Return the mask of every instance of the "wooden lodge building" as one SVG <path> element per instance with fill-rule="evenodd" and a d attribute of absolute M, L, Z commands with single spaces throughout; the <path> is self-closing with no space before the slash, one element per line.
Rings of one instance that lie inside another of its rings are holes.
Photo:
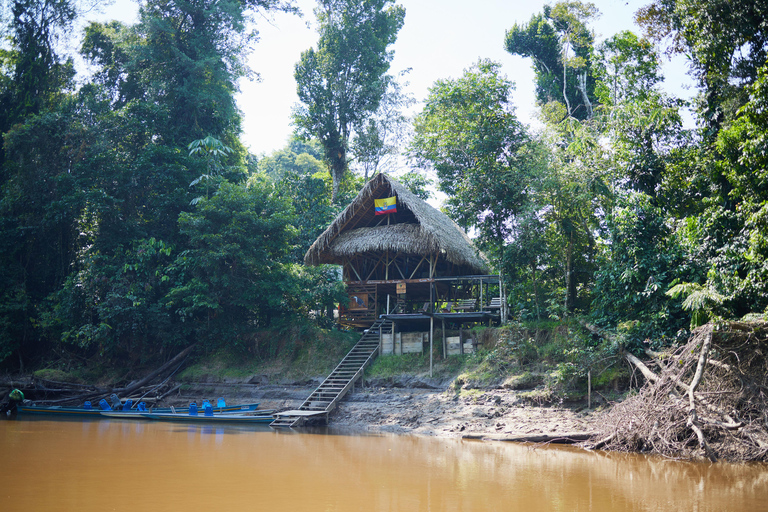
<path fill-rule="evenodd" d="M 391 319 L 399 332 L 428 331 L 431 345 L 435 319 L 443 325 L 458 327 L 468 324 L 498 320 L 501 302 L 498 275 L 488 275 L 487 260 L 476 248 L 464 231 L 443 213 L 429 205 L 391 177 L 378 173 L 363 188 L 357 196 L 307 250 L 304 260 L 307 265 L 332 264 L 341 265 L 350 301 L 339 308 L 339 323 L 367 330 L 379 318 Z M 391 212 L 377 212 L 376 201 L 390 203 L 378 209 Z"/>

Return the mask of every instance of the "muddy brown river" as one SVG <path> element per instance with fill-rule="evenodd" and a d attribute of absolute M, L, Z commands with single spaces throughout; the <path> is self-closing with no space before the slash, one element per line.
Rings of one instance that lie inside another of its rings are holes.
<path fill-rule="evenodd" d="M 292 512 L 367 511 L 522 511 L 659 511 L 736 512 L 768 511 L 768 465 L 691 464 L 647 457 L 584 451 L 568 448 L 402 436 L 368 436 L 327 433 L 279 433 L 266 428 L 225 428 L 123 420 L 59 421 L 21 420 L 0 422 L 0 511 L 249 511 Z"/>

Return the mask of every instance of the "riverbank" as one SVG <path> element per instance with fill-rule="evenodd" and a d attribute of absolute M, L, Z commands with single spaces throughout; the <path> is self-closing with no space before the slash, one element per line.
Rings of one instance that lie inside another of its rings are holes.
<path fill-rule="evenodd" d="M 423 381 L 416 380 L 416 387 L 392 387 L 368 386 L 347 395 L 330 417 L 329 427 L 356 432 L 377 432 L 451 438 L 516 439 L 522 437 L 550 436 L 567 438 L 575 435 L 596 432 L 604 410 L 602 404 L 589 410 L 584 403 L 536 404 L 522 391 L 506 389 L 481 389 L 463 390 L 457 394 L 446 381 L 425 389 Z M 222 394 L 233 401 L 259 400 L 263 408 L 282 410 L 296 408 L 313 391 L 316 382 L 276 385 L 235 385 L 223 386 L 210 383 L 202 383 L 185 386 L 184 394 L 172 398 L 175 405 L 182 405 L 202 396 Z"/>
<path fill-rule="evenodd" d="M 602 412 L 588 409 L 582 405 L 536 405 L 522 399 L 517 391 L 500 389 L 476 390 L 472 393 L 458 394 L 451 391 L 412 389 L 368 389 L 352 395 L 339 405 L 338 409 L 331 419 L 330 426 L 378 432 L 446 437 L 459 437 L 505 439 L 540 436 L 566 437 L 595 431 Z"/>

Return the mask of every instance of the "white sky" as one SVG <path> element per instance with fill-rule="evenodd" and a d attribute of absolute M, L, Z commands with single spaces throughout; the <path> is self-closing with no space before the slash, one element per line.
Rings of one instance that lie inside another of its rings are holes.
<path fill-rule="evenodd" d="M 503 48 L 505 33 L 515 23 L 526 23 L 533 14 L 541 12 L 545 4 L 554 4 L 554 1 L 529 0 L 525 2 L 512 0 L 398 0 L 406 9 L 405 23 L 393 48 L 395 53 L 390 73 L 412 68 L 407 79 L 410 83 L 409 91 L 420 102 L 426 98 L 430 86 L 438 79 L 458 78 L 464 70 L 481 58 L 488 58 L 501 64 L 502 70 L 517 86 L 513 97 L 518 117 L 525 123 L 532 124 L 535 112 L 534 77 L 530 61 L 508 54 Z M 298 0 L 297 4 L 304 14 L 303 18 L 284 14 L 276 14 L 273 20 L 258 20 L 260 39 L 249 59 L 251 68 L 261 75 L 261 82 L 242 81 L 237 101 L 243 113 L 243 143 L 255 154 L 269 153 L 284 146 L 292 131 L 290 116 L 292 106 L 298 101 L 293 71 L 302 51 L 316 44 L 317 36 L 313 11 L 315 0 Z M 633 21 L 634 13 L 650 0 L 596 0 L 601 16 L 593 25 L 598 41 L 626 29 L 641 33 Z M 674 95 L 689 97 L 691 92 L 686 85 L 690 83 L 683 60 L 665 64 L 666 89 Z M 127 22 L 135 21 L 137 7 L 131 0 L 117 0 L 100 19 L 121 19 Z"/>

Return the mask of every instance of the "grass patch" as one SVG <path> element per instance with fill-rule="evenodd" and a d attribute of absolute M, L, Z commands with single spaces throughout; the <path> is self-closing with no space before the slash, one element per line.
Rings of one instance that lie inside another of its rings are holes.
<path fill-rule="evenodd" d="M 532 389 L 540 385 L 545 383 L 546 377 L 547 376 L 540 373 L 536 373 L 526 370 L 519 374 L 511 375 L 503 382 L 502 387 L 515 390 L 527 390 Z"/>
<path fill-rule="evenodd" d="M 302 380 L 327 375 L 359 339 L 359 333 L 322 329 L 310 323 L 285 324 L 257 332 L 246 348 L 226 348 L 207 355 L 185 369 L 178 376 L 179 380 L 189 382 L 202 382 L 240 381 L 246 382 L 256 375 L 266 376 L 270 382 L 282 379 Z"/>
<path fill-rule="evenodd" d="M 387 354 L 378 357 L 366 371 L 367 378 L 388 378 L 403 375 L 416 375 L 429 370 L 429 359 L 428 354 L 410 354 L 398 355 Z"/>
<path fill-rule="evenodd" d="M 423 354 L 383 355 L 378 357 L 366 372 L 366 378 L 389 378 L 407 375 L 418 375 L 423 376 L 429 374 L 430 361 L 428 352 Z M 474 367 L 478 360 L 476 356 L 471 354 L 465 355 L 452 355 L 444 359 L 438 358 L 439 347 L 435 347 L 436 353 L 433 357 L 433 368 L 432 377 L 439 379 L 452 378 L 468 368 Z"/>
<path fill-rule="evenodd" d="M 44 380 L 53 381 L 72 383 L 82 383 L 81 378 L 74 374 L 60 369 L 47 368 L 45 369 L 41 369 L 32 373 L 33 377 Z"/>

